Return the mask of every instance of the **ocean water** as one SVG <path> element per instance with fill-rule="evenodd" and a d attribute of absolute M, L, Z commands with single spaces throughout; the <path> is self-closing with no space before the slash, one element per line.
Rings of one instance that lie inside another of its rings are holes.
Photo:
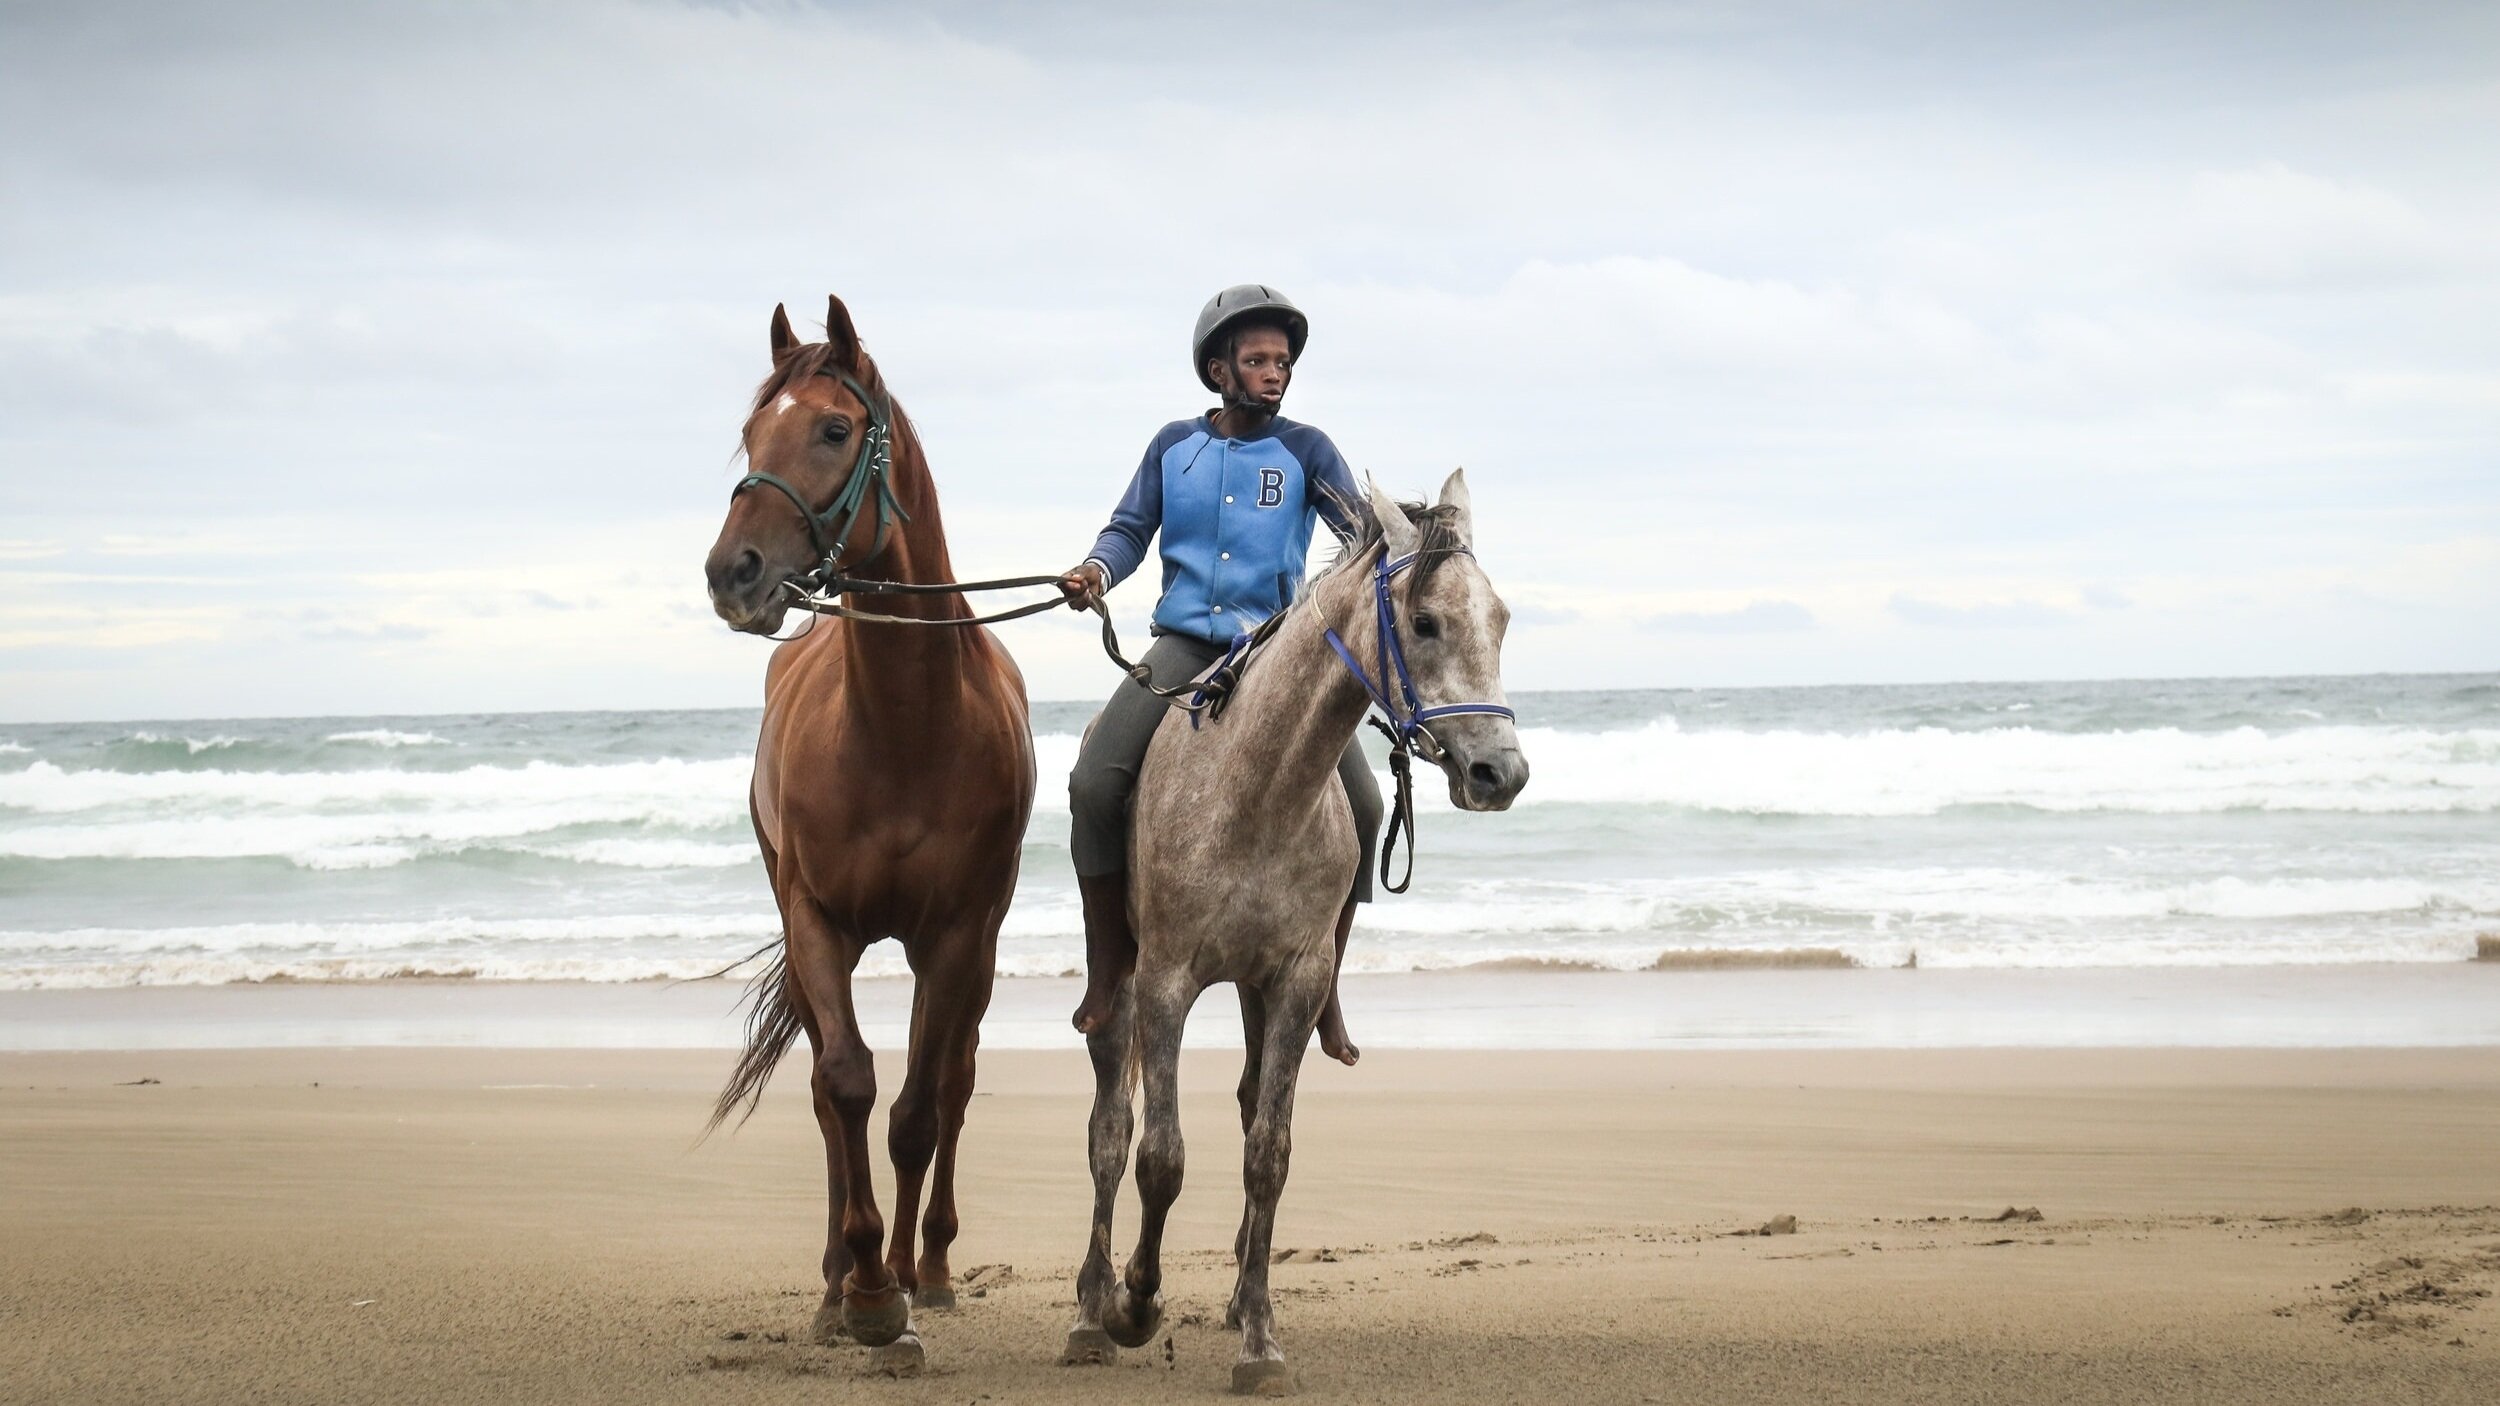
<path fill-rule="evenodd" d="M 2500 675 L 1530 693 L 1515 697 L 1534 779 L 1508 814 L 1459 814 L 1425 778 L 1415 889 L 1364 912 L 1348 967 L 1383 974 L 1535 962 L 1604 971 L 1749 962 L 1895 967 L 2098 968 L 2465 961 L 2500 924 Z M 494 979 L 625 981 L 710 974 L 770 941 L 778 928 L 745 818 L 753 710 L 0 725 L 0 990 L 455 975 Z M 1044 782 L 999 960 L 1002 975 L 1058 975 L 1080 967 L 1082 946 L 1060 786 L 1091 704 L 1043 703 L 1034 712 Z M 866 973 L 903 971 L 891 944 L 871 950 Z"/>

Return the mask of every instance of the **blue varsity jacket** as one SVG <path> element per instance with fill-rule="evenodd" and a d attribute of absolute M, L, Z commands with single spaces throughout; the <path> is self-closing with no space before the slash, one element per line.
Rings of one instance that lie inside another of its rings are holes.
<path fill-rule="evenodd" d="M 1103 565 L 1109 584 L 1117 584 L 1138 569 L 1157 530 L 1162 534 L 1163 590 L 1153 615 L 1154 629 L 1223 644 L 1284 608 L 1298 593 L 1316 520 L 1324 516 L 1341 532 L 1350 524 L 1331 492 L 1351 503 L 1361 491 L 1333 443 L 1316 428 L 1276 416 L 1262 439 L 1243 441 L 1216 436 L 1208 415 L 1166 425 L 1151 442 L 1131 483 L 1087 558 Z"/>

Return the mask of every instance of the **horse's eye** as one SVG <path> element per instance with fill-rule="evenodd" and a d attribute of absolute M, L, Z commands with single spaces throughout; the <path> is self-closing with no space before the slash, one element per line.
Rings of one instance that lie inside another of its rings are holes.
<path fill-rule="evenodd" d="M 850 426 L 839 418 L 827 422 L 822 432 L 824 440 L 831 444 L 841 444 L 850 437 Z"/>
<path fill-rule="evenodd" d="M 1439 625 L 1436 617 L 1427 612 L 1419 612 L 1414 615 L 1412 623 L 1416 634 L 1422 638 L 1437 638 L 1439 634 Z"/>

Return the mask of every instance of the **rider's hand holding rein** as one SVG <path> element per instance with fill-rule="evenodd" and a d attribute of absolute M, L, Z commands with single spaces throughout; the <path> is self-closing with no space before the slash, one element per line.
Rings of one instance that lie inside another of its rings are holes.
<path fill-rule="evenodd" d="M 1057 583 L 1066 599 L 1067 607 L 1072 610 L 1089 610 L 1099 603 L 1107 586 L 1107 570 L 1101 563 L 1090 559 L 1067 571 Z"/>

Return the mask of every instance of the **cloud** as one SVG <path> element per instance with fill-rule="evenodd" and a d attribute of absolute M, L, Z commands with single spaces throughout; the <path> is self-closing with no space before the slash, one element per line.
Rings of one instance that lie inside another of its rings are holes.
<path fill-rule="evenodd" d="M 305 638 L 314 640 L 383 643 L 403 643 L 430 639 L 436 631 L 404 622 L 375 622 L 313 628 L 303 632 Z"/>
<path fill-rule="evenodd" d="M 2442 279 L 2492 258 L 2403 198 L 2363 182 L 2330 180 L 2271 159 L 2248 168 L 2200 173 L 2192 179 L 2176 233 L 2178 259 L 2190 274 L 2228 286 L 2265 290 L 2315 286 L 2348 287 Z"/>
<path fill-rule="evenodd" d="M 1887 606 L 1895 617 L 1913 625 L 1959 629 L 2028 629 L 2069 624 L 2074 618 L 2070 612 L 2040 602 L 2023 600 L 1981 602 L 1959 606 L 1944 604 L 1905 595 L 1894 595 Z"/>
<path fill-rule="evenodd" d="M 1814 615 L 1804 607 L 1791 600 L 1754 600 L 1741 607 L 1727 610 L 1668 612 L 1650 615 L 1642 622 L 1648 629 L 1669 632 L 1736 633 L 1784 632 L 1811 629 L 1815 624 Z"/>
<path fill-rule="evenodd" d="M 1652 6 L 1290 6 L 1295 99 L 1261 118 L 1260 218 L 1209 220 L 1201 173 L 1243 140 L 1236 89 L 1171 81 L 1173 59 L 1230 37 L 1205 8 L 840 5 L 547 2 L 494 8 L 266 5 L 0 7 L 0 595 L 0 608 L 54 612 L 0 630 L 140 639 L 170 600 L 198 610 L 183 667 L 13 676 L 9 706 L 68 716 L 152 689 L 167 707 L 256 712 L 364 707 L 748 702 L 758 652 L 702 612 L 699 573 L 775 301 L 809 322 L 838 290 L 926 436 L 963 575 L 1058 570 L 1084 550 L 1156 426 L 1202 408 L 1180 335 L 1208 291 L 1251 276 L 1287 287 L 1315 317 L 1292 413 L 1326 428 L 1358 469 L 1418 491 L 1469 465 L 1486 568 L 1516 584 L 1523 689 L 1613 681 L 1622 629 L 1658 628 L 1716 682 L 1978 674 L 2021 666 L 2016 631 L 2072 617 L 2047 668 L 2129 676 L 2223 652 L 2261 669 L 2389 666 L 2484 667 L 2488 637 L 2436 605 L 2500 590 L 2485 556 L 2423 568 L 2438 543 L 2500 539 L 2490 427 L 2500 385 L 2500 210 L 2488 198 L 2494 32 L 2479 14 L 2295 7 L 2257 28 L 2231 10 Z M 1073 618 L 1010 629 L 1038 697 L 1095 695 L 1103 668 Z M 2413 612 L 2410 630 L 2306 612 L 2318 577 L 2365 583 Z M 320 638 L 253 612 L 313 599 L 399 639 Z"/>

